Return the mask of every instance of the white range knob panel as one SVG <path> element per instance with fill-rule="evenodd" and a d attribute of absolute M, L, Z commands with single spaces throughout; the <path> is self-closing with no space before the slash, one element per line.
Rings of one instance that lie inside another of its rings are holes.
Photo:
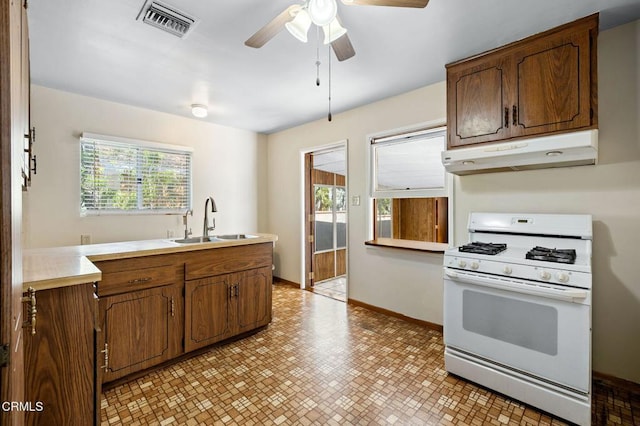
<path fill-rule="evenodd" d="M 483 259 L 467 258 L 456 256 L 445 255 L 444 266 L 481 273 L 487 273 L 492 274 L 545 282 L 552 284 L 569 285 L 584 288 L 591 288 L 592 281 L 590 273 L 563 270 L 559 268 L 555 269 L 550 267 L 534 267 L 530 265 L 523 265 Z"/>

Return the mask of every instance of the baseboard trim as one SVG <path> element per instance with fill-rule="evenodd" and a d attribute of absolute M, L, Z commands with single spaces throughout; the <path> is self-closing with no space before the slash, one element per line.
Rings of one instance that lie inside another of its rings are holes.
<path fill-rule="evenodd" d="M 300 284 L 278 277 L 274 276 L 273 278 L 273 282 L 274 284 L 285 285 L 293 287 L 300 289 Z"/>
<path fill-rule="evenodd" d="M 443 326 L 438 324 L 414 318 L 405 315 L 400 313 L 389 310 L 372 305 L 354 299 L 348 298 L 347 303 L 351 305 L 360 307 L 376 312 L 389 316 L 397 318 L 415 324 L 420 325 L 433 330 L 443 333 Z"/>
<path fill-rule="evenodd" d="M 594 370 L 592 374 L 594 380 L 599 380 L 607 383 L 614 387 L 636 394 L 640 394 L 640 384 L 635 382 L 620 378 L 604 373 L 598 372 Z"/>

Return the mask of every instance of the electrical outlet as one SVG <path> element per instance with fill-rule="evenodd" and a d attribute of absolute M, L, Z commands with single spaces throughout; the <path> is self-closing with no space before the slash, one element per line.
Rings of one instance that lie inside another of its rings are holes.
<path fill-rule="evenodd" d="M 360 204 L 360 196 L 351 196 L 352 206 L 359 206 Z"/>
<path fill-rule="evenodd" d="M 168 229 L 166 233 L 167 234 L 167 238 L 173 238 L 174 236 L 174 231 L 169 229 Z"/>
<path fill-rule="evenodd" d="M 87 245 L 91 244 L 91 236 L 88 234 L 82 234 L 80 240 L 81 245 Z"/>

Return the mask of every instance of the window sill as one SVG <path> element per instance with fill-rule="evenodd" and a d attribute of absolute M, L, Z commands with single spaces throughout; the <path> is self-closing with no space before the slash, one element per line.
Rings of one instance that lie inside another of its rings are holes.
<path fill-rule="evenodd" d="M 370 241 L 365 241 L 365 245 L 385 247 L 409 250 L 436 253 L 442 253 L 449 248 L 449 245 L 445 243 L 439 243 L 410 240 L 383 238 L 378 238 Z"/>

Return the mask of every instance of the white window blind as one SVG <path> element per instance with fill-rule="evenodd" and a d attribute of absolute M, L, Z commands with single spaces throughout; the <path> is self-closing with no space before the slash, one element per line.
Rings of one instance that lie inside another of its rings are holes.
<path fill-rule="evenodd" d="M 182 214 L 186 210 L 191 208 L 192 177 L 192 152 L 190 148 L 84 133 L 80 140 L 81 206 L 81 213 L 85 215 L 114 214 Z"/>
<path fill-rule="evenodd" d="M 432 129 L 371 139 L 371 193 L 373 198 L 437 197 L 447 196 L 447 183 L 446 172 L 441 161 L 441 153 L 446 147 L 446 128 L 441 128 Z"/>

